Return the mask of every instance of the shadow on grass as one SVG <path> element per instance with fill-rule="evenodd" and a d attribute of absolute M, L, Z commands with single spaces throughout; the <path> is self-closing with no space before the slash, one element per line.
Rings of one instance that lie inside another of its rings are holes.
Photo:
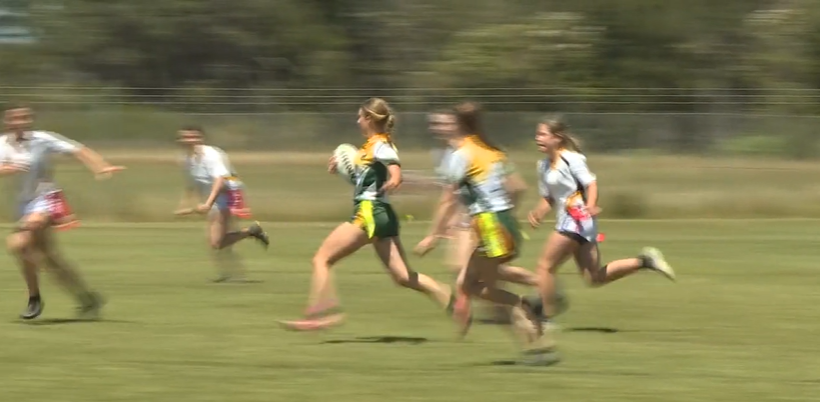
<path fill-rule="evenodd" d="M 95 318 L 51 318 L 47 319 L 38 319 L 29 321 L 21 320 L 14 321 L 20 323 L 27 325 L 38 326 L 61 325 L 66 324 L 89 323 L 108 323 L 131 324 L 137 323 L 132 321 Z"/>
<path fill-rule="evenodd" d="M 429 341 L 429 339 L 421 337 L 384 336 L 371 336 L 369 337 L 358 337 L 350 339 L 341 339 L 324 341 L 322 344 L 349 344 L 354 343 L 377 344 L 388 344 L 399 343 L 417 345 L 425 343 Z"/>
<path fill-rule="evenodd" d="M 572 327 L 564 329 L 564 332 L 587 332 L 608 334 L 612 334 L 620 332 L 618 329 L 609 327 Z"/>
<path fill-rule="evenodd" d="M 527 367 L 548 367 L 553 366 L 561 362 L 558 359 L 541 362 L 535 364 L 531 362 L 526 362 L 519 360 L 514 360 L 511 359 L 507 360 L 499 360 L 493 361 L 488 364 L 489 366 L 504 367 L 512 366 Z"/>
<path fill-rule="evenodd" d="M 229 279 L 225 280 L 221 279 L 213 279 L 209 281 L 214 284 L 223 284 L 228 285 L 233 284 L 237 285 L 246 284 L 260 284 L 265 282 L 263 280 L 253 279 Z"/>

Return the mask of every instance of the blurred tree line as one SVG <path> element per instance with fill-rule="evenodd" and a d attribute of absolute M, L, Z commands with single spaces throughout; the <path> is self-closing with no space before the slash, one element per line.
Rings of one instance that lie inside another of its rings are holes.
<path fill-rule="evenodd" d="M 35 41 L 32 45 L 0 45 L 0 86 L 78 85 L 120 87 L 112 96 L 137 96 L 142 100 L 196 108 L 196 99 L 224 100 L 224 108 L 248 108 L 260 103 L 285 105 L 288 110 L 324 110 L 369 96 L 382 95 L 403 101 L 405 109 L 424 110 L 477 94 L 491 102 L 494 111 L 533 111 L 556 110 L 580 113 L 623 113 L 627 112 L 698 113 L 758 112 L 812 115 L 818 111 L 820 97 L 799 95 L 799 90 L 820 89 L 820 0 L 472 0 L 176 0 L 150 1 L 122 0 L 5 0 L 1 7 L 26 10 Z M 695 118 L 680 121 L 678 145 L 688 146 L 684 133 L 698 130 Z M 260 89 L 249 96 L 247 91 L 232 93 L 224 88 Z M 340 92 L 340 88 L 361 88 L 361 93 Z"/>
<path fill-rule="evenodd" d="M 368 0 L 181 0 L 149 1 L 117 0 L 5 0 L 9 7 L 27 7 L 38 44 L 25 47 L 26 57 L 1 58 L 0 77 L 4 84 L 41 83 L 45 76 L 53 80 L 78 79 L 130 88 L 162 88 L 159 92 L 197 88 L 483 88 L 562 87 L 581 91 L 597 88 L 682 88 L 654 107 L 686 111 L 694 106 L 690 96 L 711 96 L 710 88 L 758 89 L 771 87 L 812 88 L 820 87 L 820 2 L 809 0 L 617 0 L 388 0 L 374 3 Z M 619 110 L 619 103 L 600 102 L 597 108 Z M 419 97 L 434 97 L 436 93 L 419 93 Z M 521 104 L 510 103 L 510 107 L 520 111 Z"/>

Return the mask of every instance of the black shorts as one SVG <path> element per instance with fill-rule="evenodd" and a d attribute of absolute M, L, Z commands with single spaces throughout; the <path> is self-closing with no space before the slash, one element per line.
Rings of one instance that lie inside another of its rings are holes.
<path fill-rule="evenodd" d="M 568 231 L 558 231 L 558 233 L 577 242 L 578 244 L 583 245 L 590 242 L 588 240 L 579 234 L 574 232 Z"/>

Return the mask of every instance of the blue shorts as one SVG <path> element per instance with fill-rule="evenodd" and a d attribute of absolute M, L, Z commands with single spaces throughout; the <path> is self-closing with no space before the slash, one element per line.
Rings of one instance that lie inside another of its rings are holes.
<path fill-rule="evenodd" d="M 211 213 L 222 211 L 229 211 L 229 201 L 228 194 L 222 191 L 217 197 L 211 209 Z"/>

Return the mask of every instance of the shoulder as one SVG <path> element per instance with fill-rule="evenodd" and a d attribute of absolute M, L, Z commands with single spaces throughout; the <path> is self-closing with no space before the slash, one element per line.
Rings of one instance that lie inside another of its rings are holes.
<path fill-rule="evenodd" d="M 585 155 L 573 151 L 565 150 L 561 152 L 561 158 L 563 159 L 571 165 L 574 162 L 582 163 L 586 163 L 587 159 Z"/>
<path fill-rule="evenodd" d="M 394 144 L 386 141 L 378 141 L 373 145 L 372 152 L 373 157 L 378 160 L 387 161 L 398 161 L 398 153 L 397 149 Z"/>
<path fill-rule="evenodd" d="M 209 145 L 202 145 L 201 150 L 202 153 L 209 156 L 218 155 L 220 151 L 217 147 Z"/>
<path fill-rule="evenodd" d="M 30 132 L 31 139 L 37 141 L 47 141 L 57 139 L 63 139 L 65 138 L 55 132 L 47 131 L 43 131 L 38 130 Z"/>
<path fill-rule="evenodd" d="M 205 145 L 207 146 L 203 146 L 203 155 L 210 159 L 222 159 L 228 157 L 225 151 L 218 147 L 209 145 Z"/>
<path fill-rule="evenodd" d="M 452 152 L 448 154 L 449 159 L 454 160 L 469 160 L 472 154 L 472 150 L 467 146 L 463 146 L 452 150 Z"/>
<path fill-rule="evenodd" d="M 392 143 L 387 141 L 382 141 L 380 140 L 375 143 L 373 147 L 375 153 L 376 152 L 386 150 L 391 150 L 395 152 L 397 150 L 396 146 Z"/>

